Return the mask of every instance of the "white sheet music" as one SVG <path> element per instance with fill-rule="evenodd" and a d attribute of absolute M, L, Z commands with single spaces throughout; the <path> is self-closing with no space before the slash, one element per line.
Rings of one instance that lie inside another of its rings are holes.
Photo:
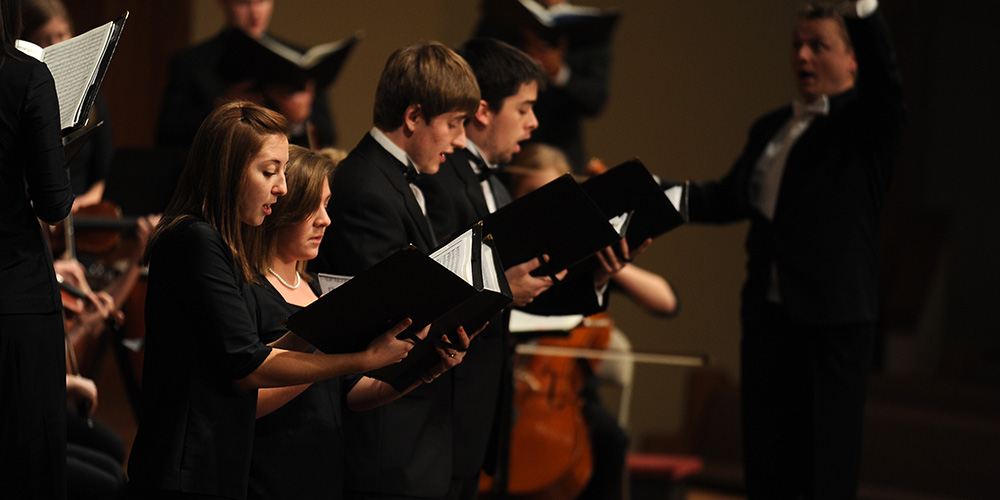
<path fill-rule="evenodd" d="M 628 216 L 628 212 L 626 212 L 610 219 L 609 218 L 609 222 L 618 234 L 621 235 L 623 226 L 627 220 Z"/>
<path fill-rule="evenodd" d="M 97 68 L 104 53 L 103 48 L 109 38 L 114 23 L 107 23 L 85 33 L 45 48 L 41 60 L 47 64 L 55 82 L 56 90 L 59 100 L 61 128 L 71 127 L 79 120 L 77 113 L 87 91 L 93 83 Z"/>
<path fill-rule="evenodd" d="M 318 273 L 318 277 L 322 295 L 324 295 L 332 290 L 337 288 L 353 278 L 351 276 L 337 275 L 322 273 Z"/>
<path fill-rule="evenodd" d="M 681 202 L 683 191 L 683 185 L 678 185 L 672 187 L 665 190 L 664 193 L 677 211 L 681 213 Z"/>
<path fill-rule="evenodd" d="M 484 289 L 494 291 L 500 293 L 500 288 L 498 280 L 492 248 L 484 243 L 482 246 L 481 254 L 483 263 L 482 267 L 483 277 L 483 285 Z"/>
<path fill-rule="evenodd" d="M 465 280 L 470 284 L 473 284 L 471 263 L 472 241 L 472 229 L 453 240 L 430 255 L 430 257 L 440 264 Z"/>
<path fill-rule="evenodd" d="M 578 315 L 546 316 L 535 315 L 523 312 L 516 309 L 511 309 L 510 313 L 509 332 L 552 331 L 569 331 L 583 323 L 584 315 Z"/>

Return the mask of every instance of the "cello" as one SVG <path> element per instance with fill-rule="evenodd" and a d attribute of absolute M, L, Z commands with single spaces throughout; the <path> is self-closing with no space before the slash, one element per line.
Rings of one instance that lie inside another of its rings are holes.
<path fill-rule="evenodd" d="M 510 436 L 510 456 L 506 487 L 509 497 L 524 500 L 565 500 L 576 498 L 588 484 L 593 468 L 593 459 L 588 426 L 582 411 L 584 402 L 581 397 L 581 392 L 589 367 L 583 365 L 588 361 L 559 354 L 554 356 L 546 355 L 518 357 L 514 368 L 514 393 L 512 401 L 513 423 Z M 560 349 L 605 349 L 610 341 L 612 322 L 605 312 L 587 318 L 565 336 L 550 336 L 539 339 L 537 345 Z M 488 491 L 495 486 L 491 479 L 485 476 L 480 488 L 488 498 Z"/>

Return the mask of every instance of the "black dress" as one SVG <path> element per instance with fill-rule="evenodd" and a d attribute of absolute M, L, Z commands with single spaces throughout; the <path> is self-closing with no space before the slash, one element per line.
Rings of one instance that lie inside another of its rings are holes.
<path fill-rule="evenodd" d="M 253 499 L 291 498 L 303 500 L 312 499 L 342 499 L 344 456 L 339 378 L 313 383 L 308 389 L 280 408 L 256 421 L 248 498 Z M 301 307 L 286 302 L 279 292 L 264 278 L 262 282 L 252 286 L 257 306 L 257 319 L 262 342 L 272 342 L 288 332 L 280 323 Z M 317 279 L 309 283 L 316 294 L 320 294 Z"/>
<path fill-rule="evenodd" d="M 144 361 L 140 423 L 129 460 L 130 492 L 135 498 L 162 496 L 162 492 L 241 499 L 246 497 L 256 412 L 257 390 L 242 390 L 234 383 L 259 368 L 271 350 L 258 336 L 253 292 L 236 265 L 232 252 L 219 232 L 203 220 L 190 217 L 160 235 L 151 248 L 146 306 L 146 351 Z"/>
<path fill-rule="evenodd" d="M 11 57 L 19 52 L 9 45 L 0 49 L 0 284 L 0 454 L 0 484 L 4 484 L 4 496 L 12 498 L 63 498 L 65 494 L 65 448 L 66 444 L 64 336 L 60 294 L 53 269 L 52 257 L 37 219 L 54 224 L 67 216 L 74 200 L 66 170 L 60 135 L 58 106 L 53 78 L 44 64 L 28 56 Z"/>

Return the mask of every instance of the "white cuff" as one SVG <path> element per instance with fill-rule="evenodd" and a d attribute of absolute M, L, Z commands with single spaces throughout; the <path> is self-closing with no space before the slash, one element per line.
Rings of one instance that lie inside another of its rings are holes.
<path fill-rule="evenodd" d="M 840 9 L 841 13 L 844 17 L 859 18 L 863 19 L 868 17 L 877 10 L 878 4 L 878 0 L 859 0 L 855 2 L 849 2 L 842 4 Z"/>
<path fill-rule="evenodd" d="M 568 65 L 564 64 L 554 78 L 552 83 L 557 87 L 562 87 L 566 86 L 569 80 L 571 75 L 571 71 Z"/>

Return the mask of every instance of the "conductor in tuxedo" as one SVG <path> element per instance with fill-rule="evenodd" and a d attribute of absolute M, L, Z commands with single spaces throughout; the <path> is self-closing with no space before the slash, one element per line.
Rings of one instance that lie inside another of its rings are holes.
<path fill-rule="evenodd" d="M 332 221 L 323 239 L 318 257 L 310 263 L 315 271 L 354 276 L 410 243 L 427 253 L 438 245 L 425 212 L 424 195 L 414 183 L 418 176 L 435 174 L 446 155 L 465 146 L 464 122 L 474 113 L 480 101 L 478 85 L 467 64 L 452 50 L 437 42 L 424 42 L 397 50 L 388 58 L 376 90 L 373 127 L 338 166 L 332 180 L 329 213 Z M 420 386 L 394 402 L 372 410 L 356 411 L 351 407 L 343 414 L 346 464 L 345 499 L 443 498 L 449 492 L 452 473 L 452 380 L 450 372 Z M 344 382 L 350 387 L 357 377 Z"/>
<path fill-rule="evenodd" d="M 161 147 L 189 147 L 199 126 L 212 110 L 221 103 L 234 100 L 247 100 L 257 102 L 282 113 L 289 121 L 291 132 L 289 142 L 306 147 L 320 148 L 334 145 L 336 138 L 328 101 L 323 91 L 310 82 L 303 87 L 293 89 L 283 85 L 248 79 L 225 62 L 230 40 L 236 30 L 241 30 L 253 38 L 271 37 L 268 31 L 275 0 L 218 0 L 226 21 L 225 27 L 211 39 L 183 50 L 174 55 L 170 64 L 168 80 L 157 125 L 157 145 Z"/>
<path fill-rule="evenodd" d="M 792 104 L 762 116 L 751 127 L 747 144 L 730 172 L 721 180 L 691 186 L 689 213 L 693 221 L 723 223 L 749 219 L 747 280 L 742 291 L 741 389 L 745 482 L 749 499 L 816 498 L 856 498 L 859 477 L 863 414 L 873 350 L 876 309 L 876 244 L 880 210 L 888 186 L 891 160 L 906 120 L 900 78 L 888 30 L 875 0 L 863 0 L 832 7 L 805 7 L 799 14 L 792 36 L 791 64 L 798 95 Z"/>

